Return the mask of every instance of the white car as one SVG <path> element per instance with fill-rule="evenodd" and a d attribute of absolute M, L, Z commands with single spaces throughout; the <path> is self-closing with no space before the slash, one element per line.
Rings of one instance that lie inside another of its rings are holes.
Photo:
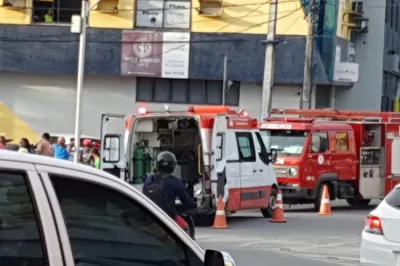
<path fill-rule="evenodd" d="M 398 266 L 400 265 L 400 185 L 397 185 L 373 211 L 368 216 L 365 222 L 365 227 L 362 233 L 360 252 L 360 261 L 363 265 Z"/>
<path fill-rule="evenodd" d="M 192 266 L 230 266 L 235 264 L 229 253 L 210 250 L 204 252 L 182 229 L 148 198 L 128 184 L 105 172 L 82 165 L 46 157 L 17 153 L 10 151 L 0 151 L 0 257 L 1 265 L 95 266 L 151 266 L 155 265 Z"/>

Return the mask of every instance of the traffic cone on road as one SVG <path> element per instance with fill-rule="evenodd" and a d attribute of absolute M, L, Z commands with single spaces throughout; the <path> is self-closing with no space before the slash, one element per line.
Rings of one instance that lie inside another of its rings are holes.
<path fill-rule="evenodd" d="M 324 216 L 328 216 L 332 215 L 332 213 L 330 201 L 330 197 L 328 187 L 329 186 L 325 185 L 323 187 L 323 193 L 320 202 L 320 208 L 319 215 Z"/>
<path fill-rule="evenodd" d="M 227 221 L 225 213 L 225 207 L 222 196 L 219 196 L 217 206 L 216 214 L 215 216 L 213 228 L 220 229 L 224 229 L 229 228 L 227 224 Z"/>
<path fill-rule="evenodd" d="M 270 222 L 275 223 L 285 223 L 287 222 L 284 216 L 283 202 L 281 189 L 280 191 L 279 189 L 278 193 L 273 215 L 272 219 L 270 219 Z"/>

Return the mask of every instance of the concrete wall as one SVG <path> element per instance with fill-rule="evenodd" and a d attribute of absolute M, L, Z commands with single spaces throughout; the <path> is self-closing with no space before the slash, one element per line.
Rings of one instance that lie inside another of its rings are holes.
<path fill-rule="evenodd" d="M 18 5 L 27 8 L 17 8 L 10 6 L 0 6 L 0 24 L 16 24 L 25 25 L 30 24 L 32 20 L 32 8 L 33 0 L 20 0 L 19 2 L 18 0 Z M 4 3 L 3 1 L 0 3 Z"/>
<path fill-rule="evenodd" d="M 349 40 L 350 36 L 350 30 L 348 26 L 349 19 L 349 15 L 346 15 L 345 12 L 351 10 L 351 4 L 352 0 L 339 0 L 338 7 L 337 23 L 336 34 L 337 36 L 347 40 Z"/>
<path fill-rule="evenodd" d="M 386 14 L 387 16 L 385 22 L 385 48 L 383 65 L 384 73 L 383 77 L 382 100 L 382 105 L 381 109 L 384 111 L 399 111 L 398 99 L 400 90 L 400 73 L 397 71 L 393 71 L 393 55 L 389 55 L 394 52 L 396 55 L 400 55 L 400 17 L 398 17 L 399 6 L 386 6 Z"/>
<path fill-rule="evenodd" d="M 0 25 L 0 71 L 30 72 L 41 73 L 68 74 L 76 74 L 77 62 L 78 35 L 69 33 L 69 27 L 47 26 L 20 26 Z M 189 78 L 194 79 L 221 80 L 223 69 L 223 56 L 226 52 L 230 60 L 228 68 L 228 78 L 235 81 L 261 82 L 263 77 L 265 48 L 260 42 L 265 39 L 265 35 L 256 34 L 214 33 L 191 33 Z M 121 45 L 122 35 L 121 30 L 97 29 L 90 29 L 88 33 L 86 61 L 86 72 L 90 75 L 106 75 L 119 76 L 121 72 Z M 285 42 L 276 46 L 275 81 L 278 84 L 301 84 L 303 79 L 305 40 L 304 36 L 277 36 Z M 329 83 L 328 71 L 333 66 L 325 64 L 331 60 L 323 60 L 317 48 L 314 53 L 314 81 L 318 84 L 325 84 Z"/>
<path fill-rule="evenodd" d="M 2 80 L 0 86 L 0 100 L 4 102 L 14 113 L 28 124 L 37 132 L 41 134 L 45 131 L 69 133 L 74 132 L 75 103 L 76 95 L 76 80 L 74 76 L 66 76 L 62 75 L 52 76 L 34 74 L 0 73 L 0 80 Z M 84 85 L 82 112 L 83 110 L 82 125 L 85 134 L 99 136 L 100 122 L 101 114 L 105 112 L 114 113 L 132 113 L 135 109 L 135 92 L 134 94 L 135 83 L 133 79 L 118 78 L 88 77 Z"/>
<path fill-rule="evenodd" d="M 364 17 L 369 18 L 369 32 L 361 36 L 355 41 L 356 47 L 356 62 L 359 63 L 359 82 L 355 84 L 351 89 L 337 87 L 335 95 L 335 108 L 339 109 L 380 110 L 381 108 L 382 83 L 383 69 L 383 62 L 385 31 L 385 1 L 380 1 L 380 5 L 377 9 L 375 1 L 363 1 L 364 5 Z"/>
<path fill-rule="evenodd" d="M 40 135 L 45 131 L 61 133 L 73 133 L 74 129 L 76 86 L 76 80 L 74 76 L 60 75 L 54 75 L 7 73 L 1 72 L 0 77 L 0 100 L 18 117 L 26 123 Z M 101 113 L 133 114 L 137 111 L 136 95 L 135 90 L 136 85 L 135 78 L 111 77 L 87 77 L 84 84 L 82 114 L 82 128 L 85 135 L 99 136 Z M 240 91 L 240 107 L 246 109 L 249 114 L 258 118 L 261 110 L 261 86 L 251 83 L 242 83 Z M 301 87 L 279 87 L 274 89 L 273 98 L 273 107 L 299 107 L 287 105 L 291 103 L 295 104 Z M 148 104 L 149 110 L 158 111 L 164 110 L 164 104 Z M 171 105 L 171 110 L 185 110 L 189 105 Z"/>
<path fill-rule="evenodd" d="M 96 3 L 100 3 L 90 12 L 89 19 L 89 27 L 100 28 L 125 29 L 131 29 L 134 27 L 134 23 L 135 5 L 136 1 L 128 0 L 103 0 L 99 2 L 96 0 L 89 0 L 91 6 Z M 117 12 L 113 12 L 115 8 L 120 10 Z"/>

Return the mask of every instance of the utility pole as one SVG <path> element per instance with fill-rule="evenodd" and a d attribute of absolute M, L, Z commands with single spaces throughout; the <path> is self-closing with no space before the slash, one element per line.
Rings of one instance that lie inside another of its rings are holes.
<path fill-rule="evenodd" d="M 75 117 L 75 153 L 74 162 L 77 163 L 78 161 L 80 145 L 80 136 L 82 132 L 80 128 L 81 124 L 81 109 L 82 103 L 81 99 L 84 80 L 85 70 L 85 59 L 86 45 L 86 41 L 88 22 L 89 11 L 93 9 L 101 0 L 97 0 L 94 4 L 89 7 L 89 0 L 82 0 L 81 5 L 81 15 L 75 15 L 72 17 L 71 30 L 72 33 L 79 33 L 79 49 L 78 60 L 77 83 L 76 110 Z"/>
<path fill-rule="evenodd" d="M 272 108 L 272 93 L 274 81 L 274 66 L 275 44 L 276 46 L 275 38 L 276 32 L 277 10 L 277 0 L 270 0 L 269 20 L 268 27 L 267 40 L 265 43 L 266 46 L 265 55 L 264 73 L 262 91 L 262 101 L 260 118 L 262 121 L 265 117 L 269 116 Z"/>
<path fill-rule="evenodd" d="M 85 61 L 86 36 L 88 13 L 88 0 L 83 0 L 81 10 L 81 27 L 79 45 L 78 65 L 77 82 L 76 110 L 75 125 L 75 151 L 74 162 L 77 163 L 78 161 L 80 145 L 80 138 L 81 108 L 82 104 L 81 103 L 82 91 L 84 79 Z"/>
<path fill-rule="evenodd" d="M 313 86 L 312 79 L 312 60 L 314 44 L 314 36 L 315 8 L 316 0 L 309 0 L 309 4 L 308 27 L 308 31 L 306 40 L 305 57 L 304 69 L 303 86 L 301 96 L 300 109 L 311 109 L 311 102 L 312 84 Z"/>
<path fill-rule="evenodd" d="M 222 93 L 222 105 L 225 105 L 225 99 L 227 87 L 227 74 L 228 58 L 226 54 L 224 56 L 223 73 Z"/>

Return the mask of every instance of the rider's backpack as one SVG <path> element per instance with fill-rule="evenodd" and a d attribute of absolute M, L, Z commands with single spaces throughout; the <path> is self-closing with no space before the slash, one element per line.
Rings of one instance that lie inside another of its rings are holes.
<path fill-rule="evenodd" d="M 175 213 L 168 199 L 168 197 L 164 189 L 164 178 L 163 178 L 159 176 L 155 175 L 151 177 L 151 182 L 143 189 L 143 193 L 162 209 L 170 216 L 175 219 Z"/>

